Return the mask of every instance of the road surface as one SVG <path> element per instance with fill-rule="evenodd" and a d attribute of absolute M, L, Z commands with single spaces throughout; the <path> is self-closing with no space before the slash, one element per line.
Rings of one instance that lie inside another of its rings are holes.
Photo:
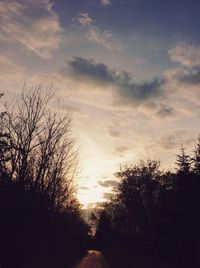
<path fill-rule="evenodd" d="M 93 250 L 89 250 L 87 255 L 73 268 L 109 268 L 109 267 L 105 259 L 102 254 L 98 251 Z"/>

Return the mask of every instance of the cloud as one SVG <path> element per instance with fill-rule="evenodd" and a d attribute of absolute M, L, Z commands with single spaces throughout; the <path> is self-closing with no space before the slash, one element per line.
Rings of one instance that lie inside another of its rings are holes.
<path fill-rule="evenodd" d="M 88 190 L 90 188 L 83 186 L 79 188 L 82 190 Z"/>
<path fill-rule="evenodd" d="M 19 14 L 19 12 L 23 9 L 21 5 L 20 4 L 16 2 L 12 2 L 12 4 L 7 2 L 0 2 L 0 14 L 4 15 L 8 15 L 9 13 L 12 14 Z"/>
<path fill-rule="evenodd" d="M 88 204 L 87 207 L 88 207 L 87 210 L 91 210 L 91 212 L 93 212 L 95 207 L 97 209 L 101 209 L 105 208 L 106 202 L 92 202 Z"/>
<path fill-rule="evenodd" d="M 24 0 L 20 1 L 0 2 L 0 29 L 2 33 L 1 39 L 8 42 L 21 44 L 26 49 L 33 52 L 39 56 L 46 59 L 51 57 L 53 52 L 58 48 L 61 42 L 61 35 L 62 29 L 60 25 L 59 18 L 53 9 L 53 3 L 49 0 L 45 0 L 27 1 Z"/>
<path fill-rule="evenodd" d="M 125 76 L 127 76 L 127 79 L 129 79 L 127 73 L 122 74 L 118 73 L 115 71 L 108 68 L 108 66 L 102 63 L 97 63 L 93 60 L 83 58 L 79 57 L 75 57 L 70 61 L 68 63 L 71 74 L 79 77 L 86 80 L 90 80 L 99 84 L 107 84 L 114 83 L 118 80 L 119 82 L 125 78 L 126 80 Z"/>
<path fill-rule="evenodd" d="M 61 68 L 58 74 L 62 79 L 70 76 L 70 78 L 76 81 L 81 81 L 85 83 L 96 85 L 98 87 L 102 87 L 102 90 L 107 91 L 112 90 L 110 91 L 113 95 L 113 105 L 121 106 L 134 105 L 138 105 L 146 103 L 149 101 L 153 101 L 163 96 L 164 92 L 162 86 L 165 81 L 161 79 L 156 79 L 156 78 L 151 81 L 140 83 L 136 83 L 132 82 L 132 76 L 128 72 L 124 71 L 118 71 L 110 68 L 106 65 L 102 63 L 97 63 L 93 60 L 83 58 L 79 57 L 75 57 Z"/>
<path fill-rule="evenodd" d="M 188 84 L 195 85 L 200 83 L 200 45 L 196 45 L 188 44 L 183 42 L 179 42 L 175 47 L 168 51 L 169 54 L 172 61 L 181 64 L 181 67 L 176 69 L 173 74 L 173 78 L 182 83 Z"/>
<path fill-rule="evenodd" d="M 180 145 L 181 144 L 177 144 L 177 136 L 174 134 L 170 134 L 170 135 L 162 137 L 160 143 L 160 144 L 164 149 L 169 150 L 173 149 Z"/>
<path fill-rule="evenodd" d="M 190 67 L 199 66 L 200 64 L 200 46 L 197 46 L 189 44 L 183 42 L 179 42 L 175 47 L 170 50 L 169 49 L 169 54 L 172 61 L 179 63 L 184 66 Z"/>
<path fill-rule="evenodd" d="M 19 66 L 11 59 L 5 56 L 1 55 L 0 56 L 0 71 L 1 87 L 3 82 L 7 85 L 11 84 L 12 85 L 16 85 L 16 83 L 24 81 L 25 77 L 26 77 L 26 73 L 24 68 Z"/>
<path fill-rule="evenodd" d="M 109 136 L 116 138 L 120 137 L 121 135 L 120 131 L 117 129 L 113 127 L 115 126 L 109 126 L 108 130 Z"/>
<path fill-rule="evenodd" d="M 77 22 L 83 26 L 87 26 L 92 24 L 93 20 L 89 15 L 88 13 L 79 13 L 77 17 L 76 17 L 71 20 Z"/>
<path fill-rule="evenodd" d="M 182 71 L 179 71 L 176 77 L 180 82 L 187 84 L 196 85 L 200 84 L 200 66 L 196 67 L 194 67 L 189 69 L 185 69 L 187 68 L 180 70 Z"/>
<path fill-rule="evenodd" d="M 89 30 L 88 28 L 88 31 L 86 35 L 88 39 L 91 43 L 100 45 L 108 49 L 112 50 L 114 47 L 112 39 L 113 35 L 111 32 L 107 31 L 105 31 L 101 32 L 97 27 L 93 26 L 92 28 L 91 26 Z"/>
<path fill-rule="evenodd" d="M 111 0 L 100 0 L 100 4 L 103 6 L 106 6 L 111 5 Z"/>
<path fill-rule="evenodd" d="M 75 113 L 77 117 L 78 116 L 82 118 L 88 117 L 87 116 L 87 115 L 81 108 L 74 105 L 70 105 L 72 104 L 68 105 L 68 107 L 74 116 Z"/>
<path fill-rule="evenodd" d="M 157 116 L 162 119 L 169 117 L 170 117 L 174 116 L 175 112 L 175 110 L 171 107 L 167 105 L 161 104 L 157 112 L 156 111 L 156 116 Z"/>
<path fill-rule="evenodd" d="M 98 181 L 98 184 L 103 187 L 116 187 L 118 184 L 119 183 L 115 180 L 108 180 L 104 181 Z"/>
<path fill-rule="evenodd" d="M 120 155 L 121 155 L 128 151 L 130 149 L 126 146 L 119 146 L 115 149 L 115 153 L 119 154 Z"/>
<path fill-rule="evenodd" d="M 120 84 L 120 89 L 118 98 L 116 100 L 116 104 L 123 105 L 133 105 L 131 104 L 138 105 L 143 104 L 149 101 L 155 100 L 160 97 L 165 93 L 162 89 L 162 85 L 164 84 L 164 80 L 158 79 L 156 78 L 150 81 L 139 83 L 132 83 L 131 81 L 127 81 L 124 83 Z"/>
<path fill-rule="evenodd" d="M 95 24 L 93 20 L 88 13 L 78 13 L 77 16 L 72 19 L 73 22 L 77 22 L 80 25 L 85 28 L 86 32 L 86 37 L 89 42 L 95 44 L 99 45 L 110 50 L 111 50 L 115 49 L 120 50 L 121 48 L 118 43 L 114 40 L 114 34 L 111 32 L 107 30 L 103 31 L 98 28 Z M 109 1 L 104 1 L 104 6 L 106 2 L 111 2 Z"/>
<path fill-rule="evenodd" d="M 178 130 L 174 132 L 168 134 L 161 137 L 159 142 L 160 146 L 166 150 L 172 150 L 180 147 L 181 143 L 183 143 L 183 145 L 187 147 L 191 145 L 194 141 L 194 139 L 186 137 L 187 133 L 186 130 L 182 129 L 183 130 Z"/>
<path fill-rule="evenodd" d="M 110 199 L 113 195 L 113 193 L 104 193 L 103 196 L 104 199 Z"/>
<path fill-rule="evenodd" d="M 165 71 L 163 75 L 166 81 L 166 86 L 168 94 L 168 102 L 174 103 L 174 107 L 176 107 L 176 110 L 180 115 L 193 116 L 197 113 L 197 105 L 199 105 L 200 92 L 199 88 L 200 82 L 200 45 L 188 44 L 182 42 L 177 44 L 174 48 L 169 51 L 169 55 L 173 61 L 179 62 L 180 65 L 173 68 Z"/>

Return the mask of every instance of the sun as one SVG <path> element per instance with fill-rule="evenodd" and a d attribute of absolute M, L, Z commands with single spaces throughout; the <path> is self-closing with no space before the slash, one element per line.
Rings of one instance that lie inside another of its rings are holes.
<path fill-rule="evenodd" d="M 95 165 L 95 163 L 91 163 L 85 166 L 84 173 L 81 177 L 81 178 L 78 184 L 78 188 L 77 197 L 80 203 L 85 207 L 91 206 L 91 205 L 96 203 L 105 201 L 103 197 L 105 190 L 105 189 L 100 186 L 98 182 L 100 179 L 102 175 L 103 171 L 102 169 L 103 165 L 100 164 L 100 162 L 98 166 L 98 161 Z"/>
<path fill-rule="evenodd" d="M 77 194 L 77 197 L 79 201 L 83 206 L 85 208 L 86 208 L 97 205 L 99 202 L 103 202 L 106 200 L 103 197 L 105 190 L 100 188 L 101 187 L 93 187 L 88 189 L 82 190 L 80 189 Z"/>

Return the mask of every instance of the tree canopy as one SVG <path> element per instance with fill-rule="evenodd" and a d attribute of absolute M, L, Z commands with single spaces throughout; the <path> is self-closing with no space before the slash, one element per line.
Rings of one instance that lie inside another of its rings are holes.
<path fill-rule="evenodd" d="M 41 86 L 23 90 L 18 102 L 12 104 L 12 106 L 5 106 L 5 112 L 1 115 L 0 134 L 0 233 L 1 238 L 0 249 L 0 266 L 5 267 L 59 267 L 64 267 L 71 262 L 85 251 L 88 231 L 88 227 L 80 216 L 80 206 L 75 195 L 75 181 L 78 168 L 78 156 L 71 133 L 71 116 L 68 110 L 62 115 L 48 107 L 53 96 L 51 93 L 44 94 Z"/>

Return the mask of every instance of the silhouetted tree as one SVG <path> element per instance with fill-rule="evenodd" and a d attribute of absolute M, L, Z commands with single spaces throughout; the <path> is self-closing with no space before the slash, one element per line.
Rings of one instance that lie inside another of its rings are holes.
<path fill-rule="evenodd" d="M 192 160 L 191 158 L 193 165 L 193 171 L 196 175 L 200 176 L 200 137 L 199 135 L 198 139 L 194 152 L 194 157 L 192 157 Z"/>
<path fill-rule="evenodd" d="M 106 210 L 104 210 L 100 212 L 98 223 L 97 225 L 96 236 L 97 241 L 100 246 L 105 248 L 106 247 L 109 245 L 110 245 L 112 237 L 112 232 L 111 221 L 108 215 L 107 214 Z"/>
<path fill-rule="evenodd" d="M 112 234 L 112 242 L 109 246 L 115 249 L 116 245 L 121 249 L 125 248 L 130 250 L 137 249 L 144 254 L 147 248 L 148 243 L 148 250 L 157 257 L 170 262 L 170 267 L 198 267 L 200 264 L 199 254 L 200 250 L 200 182 L 199 176 L 200 164 L 200 139 L 199 137 L 193 156 L 186 154 L 182 145 L 181 152 L 177 157 L 176 164 L 178 168 L 174 171 L 160 171 L 160 162 L 150 160 L 146 161 L 142 161 L 138 164 L 130 166 L 124 166 L 120 171 L 115 174 L 120 181 L 114 195 L 105 206 L 103 211 L 102 218 L 98 226 L 98 233 L 105 237 L 109 234 Z M 101 221 L 110 227 L 105 228 Z"/>
<path fill-rule="evenodd" d="M 51 98 L 51 94 L 42 95 L 40 86 L 31 90 L 23 91 L 21 98 L 21 102 L 17 103 L 14 112 L 7 111 L 5 115 L 1 120 L 0 133 L 0 141 L 1 145 L 0 158 L 2 169 L 8 176 L 10 181 L 14 181 L 22 185 L 26 188 L 42 194 L 46 197 L 51 208 L 60 209 L 63 207 L 70 206 L 74 199 L 74 189 L 73 180 L 77 171 L 77 154 L 74 148 L 74 143 L 71 137 L 71 118 L 68 112 L 63 116 L 49 110 L 47 106 Z"/>
<path fill-rule="evenodd" d="M 5 114 L 1 117 L 0 132 L 0 235 L 1 239 L 0 244 L 0 265 L 5 268 L 16 267 L 64 267 L 79 256 L 85 251 L 88 230 L 88 226 L 84 223 L 80 216 L 80 207 L 75 195 L 74 181 L 77 170 L 77 153 L 74 147 L 74 142 L 71 136 L 71 117 L 69 112 L 61 115 L 48 109 L 48 105 L 51 99 L 51 94 L 42 94 L 42 87 L 32 88 L 33 89 L 23 91 L 20 101 L 15 105 L 11 111 L 8 106 Z"/>
<path fill-rule="evenodd" d="M 191 159 L 189 155 L 185 153 L 185 150 L 182 144 L 181 146 L 181 153 L 177 155 L 177 159 L 176 163 L 178 167 L 177 169 L 177 173 L 180 175 L 186 175 L 190 173 L 191 167 Z"/>
<path fill-rule="evenodd" d="M 136 235 L 141 235 L 141 233 L 144 233 L 146 228 L 151 225 L 152 217 L 152 211 L 154 207 L 155 196 L 154 196 L 158 181 L 158 178 L 160 174 L 159 167 L 160 163 L 157 161 L 153 161 L 149 160 L 145 162 L 141 161 L 138 165 L 123 168 L 120 172 L 116 173 L 117 177 L 121 180 L 118 187 L 118 195 L 120 200 L 124 206 L 126 210 L 128 218 L 128 225 L 129 233 Z"/>

